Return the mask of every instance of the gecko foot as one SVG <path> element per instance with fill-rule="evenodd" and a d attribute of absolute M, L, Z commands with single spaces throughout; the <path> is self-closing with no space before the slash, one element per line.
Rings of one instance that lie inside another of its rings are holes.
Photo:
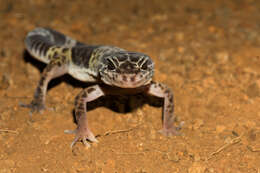
<path fill-rule="evenodd" d="M 170 128 L 164 128 L 160 130 L 159 131 L 159 132 L 168 137 L 173 136 L 177 136 L 181 135 L 180 129 L 181 131 L 183 124 L 184 126 L 184 121 L 182 121 L 178 127 L 173 126 Z"/>
<path fill-rule="evenodd" d="M 72 148 L 75 144 L 77 141 L 82 140 L 83 144 L 87 147 L 90 147 L 90 144 L 87 143 L 87 140 L 92 142 L 96 142 L 97 144 L 98 140 L 95 137 L 93 133 L 88 129 L 82 129 L 82 130 L 77 128 L 76 130 L 65 130 L 64 132 L 68 134 L 75 134 L 75 137 L 73 141 L 70 146 Z"/>
<path fill-rule="evenodd" d="M 44 104 L 42 103 L 40 103 L 32 101 L 30 104 L 19 103 L 19 106 L 27 108 L 31 109 L 30 110 L 30 114 L 37 112 L 42 113 L 46 108 Z"/>

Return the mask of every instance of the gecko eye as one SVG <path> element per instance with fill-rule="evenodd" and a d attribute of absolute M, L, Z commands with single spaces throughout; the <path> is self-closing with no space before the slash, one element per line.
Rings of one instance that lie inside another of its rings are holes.
<path fill-rule="evenodd" d="M 147 70 L 149 68 L 149 64 L 150 66 L 152 62 L 151 61 L 149 57 L 142 56 L 138 59 L 141 59 L 137 62 L 139 63 L 137 63 L 141 70 Z"/>
<path fill-rule="evenodd" d="M 109 59 L 107 59 L 107 66 L 108 70 L 115 70 L 116 68 L 113 62 L 113 60 Z"/>
<path fill-rule="evenodd" d="M 147 70 L 148 66 L 148 61 L 147 61 L 143 63 L 141 67 L 142 70 Z"/>
<path fill-rule="evenodd" d="M 141 70 L 146 70 L 144 71 L 148 70 L 151 70 L 153 67 L 153 63 L 150 59 L 146 59 L 141 65 Z"/>

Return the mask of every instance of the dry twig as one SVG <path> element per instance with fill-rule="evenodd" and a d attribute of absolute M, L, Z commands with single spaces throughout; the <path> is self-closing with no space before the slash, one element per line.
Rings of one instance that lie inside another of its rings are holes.
<path fill-rule="evenodd" d="M 0 129 L 0 132 L 11 133 L 18 134 L 18 132 L 13 130 L 4 129 Z"/>
<path fill-rule="evenodd" d="M 118 152 L 115 152 L 116 154 L 121 155 L 135 155 L 144 154 L 146 153 L 141 151 L 139 152 L 128 153 L 120 152 L 122 153 Z"/>
<path fill-rule="evenodd" d="M 252 152 L 260 152 L 260 149 L 252 147 L 253 146 L 247 146 L 248 149 Z"/>
<path fill-rule="evenodd" d="M 98 135 L 101 136 L 105 136 L 118 133 L 122 133 L 131 131 L 138 128 L 140 125 L 141 124 L 137 125 L 137 126 L 133 128 L 120 130 L 108 131 L 103 134 L 104 135 Z"/>
<path fill-rule="evenodd" d="M 222 146 L 217 150 L 210 154 L 210 156 L 206 159 L 209 160 L 213 158 L 213 156 L 214 156 L 221 152 L 225 149 L 231 146 L 232 145 L 233 145 L 240 142 L 241 140 L 242 134 L 241 136 L 234 138 L 228 143 L 227 143 Z"/>

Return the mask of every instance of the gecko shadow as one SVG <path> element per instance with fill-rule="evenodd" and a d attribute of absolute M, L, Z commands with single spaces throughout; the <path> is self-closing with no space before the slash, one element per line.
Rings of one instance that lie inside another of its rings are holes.
<path fill-rule="evenodd" d="M 87 110 L 89 111 L 95 109 L 99 107 L 105 107 L 115 112 L 120 113 L 127 113 L 132 112 L 146 104 L 157 107 L 161 107 L 163 104 L 163 99 L 152 96 L 144 95 L 146 94 L 138 93 L 140 94 L 130 95 L 107 95 L 90 102 L 88 102 L 87 106 Z M 69 75 L 67 74 L 66 74 L 62 76 L 54 79 L 49 82 L 48 86 L 48 90 L 50 90 L 61 83 L 64 82 L 76 88 L 85 88 L 89 86 L 94 85 L 93 84 L 80 81 L 75 79 Z M 23 56 L 25 62 L 30 64 L 34 66 L 41 72 L 43 71 L 46 66 L 47 65 L 39 61 L 34 58 L 25 50 Z M 74 119 L 75 123 L 75 116 L 74 109 L 72 112 Z M 34 87 L 36 88 L 37 82 Z"/>

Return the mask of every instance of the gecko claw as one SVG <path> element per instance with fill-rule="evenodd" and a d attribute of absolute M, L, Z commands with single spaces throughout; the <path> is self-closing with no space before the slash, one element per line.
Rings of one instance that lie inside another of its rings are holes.
<path fill-rule="evenodd" d="M 164 128 L 160 130 L 158 131 L 165 136 L 169 137 L 172 136 L 178 136 L 182 134 L 180 131 L 182 128 L 184 124 L 184 121 L 182 121 L 179 126 L 176 126 L 178 127 L 173 126 L 170 128 Z"/>
<path fill-rule="evenodd" d="M 45 106 L 45 104 L 39 104 L 32 101 L 30 104 L 19 103 L 20 108 L 21 107 L 28 108 L 30 109 L 30 116 L 34 113 L 38 113 L 42 114 L 44 111 L 45 110 L 54 111 L 54 108 L 50 108 Z"/>
<path fill-rule="evenodd" d="M 75 144 L 77 141 L 81 140 L 86 147 L 90 147 L 90 144 L 86 141 L 89 140 L 87 141 L 98 143 L 98 141 L 92 132 L 89 130 L 84 131 L 76 129 L 77 130 L 65 130 L 64 133 L 71 134 L 75 134 L 75 137 L 73 141 L 70 146 L 72 148 Z"/>
<path fill-rule="evenodd" d="M 26 108 L 29 108 L 30 110 L 30 115 L 36 112 L 38 112 L 42 114 L 42 113 L 46 108 L 44 104 L 37 104 L 32 101 L 30 104 L 19 103 L 19 106 Z"/>

